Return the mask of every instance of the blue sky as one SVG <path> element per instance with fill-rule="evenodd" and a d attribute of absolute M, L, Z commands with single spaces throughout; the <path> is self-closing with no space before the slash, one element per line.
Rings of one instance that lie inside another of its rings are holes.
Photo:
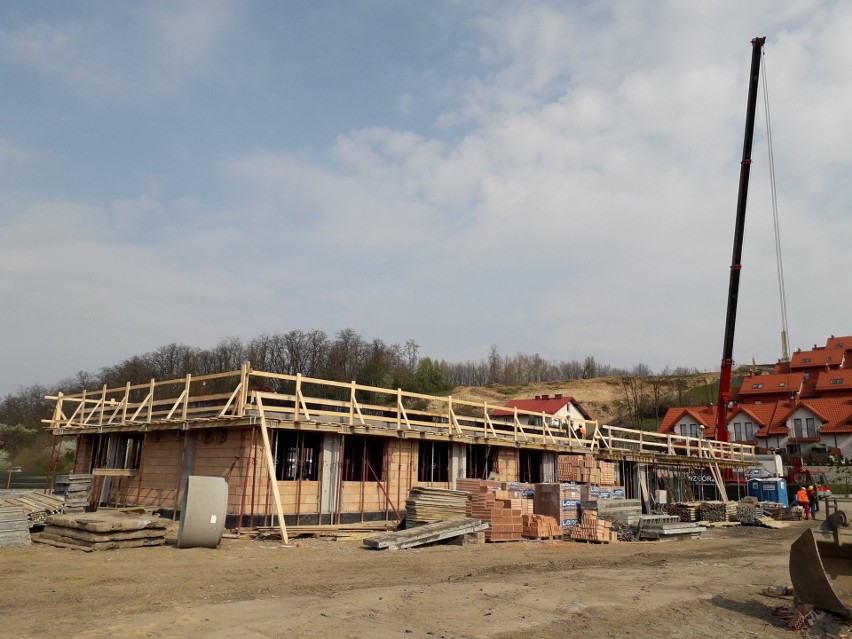
<path fill-rule="evenodd" d="M 611 365 L 717 369 L 721 354 L 752 36 L 764 35 L 791 345 L 804 348 L 851 331 L 849 186 L 852 100 L 852 5 L 839 2 L 398 2 L 365 0 L 348 2 L 8 2 L 0 5 L 0 350 L 0 394 L 35 383 L 50 385 L 80 370 L 92 371 L 173 341 L 208 348 L 223 338 L 300 329 L 354 329 L 367 339 L 416 340 L 423 355 L 458 361 L 485 357 L 492 343 L 504 354 L 529 353 L 555 360 L 594 357 Z M 758 113 L 734 357 L 739 363 L 775 361 L 780 355 L 780 321 L 763 108 Z"/>

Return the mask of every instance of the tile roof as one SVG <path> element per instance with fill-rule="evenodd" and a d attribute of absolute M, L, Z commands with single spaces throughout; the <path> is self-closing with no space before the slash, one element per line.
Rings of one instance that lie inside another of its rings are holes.
<path fill-rule="evenodd" d="M 826 348 L 842 348 L 846 350 L 852 349 L 852 336 L 840 337 L 831 336 L 826 342 Z"/>
<path fill-rule="evenodd" d="M 798 404 L 808 409 L 823 422 L 820 430 L 820 434 L 829 434 L 852 433 L 852 398 L 820 398 L 804 400 Z"/>
<path fill-rule="evenodd" d="M 513 415 L 513 410 L 516 406 L 519 410 L 524 410 L 539 413 L 555 414 L 569 403 L 575 406 L 585 419 L 590 420 L 591 418 L 588 412 L 583 408 L 581 404 L 572 397 L 543 396 L 530 399 L 519 399 L 509 400 L 505 405 L 503 410 L 496 410 L 491 414 L 494 416 L 508 416 Z"/>
<path fill-rule="evenodd" d="M 835 392 L 840 391 L 852 391 L 852 369 L 838 369 L 827 371 L 821 371 L 816 381 L 815 390 L 819 393 L 825 391 Z"/>
<path fill-rule="evenodd" d="M 714 438 L 716 430 L 716 421 L 717 409 L 716 405 L 706 405 L 702 406 L 681 407 L 669 409 L 661 424 L 658 432 L 665 434 L 674 434 L 674 426 L 686 415 L 694 419 L 697 424 L 705 426 L 704 436 L 708 438 Z"/>
<path fill-rule="evenodd" d="M 843 359 L 844 350 L 839 348 L 833 348 L 817 347 L 811 350 L 794 352 L 791 358 L 791 369 L 795 370 L 826 366 L 839 366 Z"/>
<path fill-rule="evenodd" d="M 794 393 L 800 391 L 804 377 L 804 373 L 800 371 L 797 372 L 765 375 L 750 375 L 745 378 L 739 389 L 738 397 L 742 398 L 747 396 L 784 393 Z"/>
<path fill-rule="evenodd" d="M 785 418 L 789 415 L 793 402 L 789 400 L 782 401 L 754 406 L 749 406 L 749 408 L 756 408 L 761 407 L 770 416 L 763 421 L 763 427 L 756 432 L 757 437 L 783 436 L 788 434 L 788 429 Z"/>
<path fill-rule="evenodd" d="M 787 422 L 796 410 L 807 409 L 821 422 L 820 434 L 852 434 L 852 336 L 840 337 L 831 336 L 824 346 L 794 353 L 789 366 L 782 362 L 777 363 L 771 375 L 748 375 L 733 397 L 743 401 L 731 407 L 727 416 L 728 424 L 739 415 L 746 415 L 760 426 L 756 438 L 790 435 Z M 671 407 L 661 422 L 659 433 L 672 433 L 676 424 L 687 415 L 696 422 L 707 426 L 706 436 L 715 437 L 716 406 Z M 778 396 L 786 393 L 796 393 L 795 400 L 786 398 L 776 402 Z"/>

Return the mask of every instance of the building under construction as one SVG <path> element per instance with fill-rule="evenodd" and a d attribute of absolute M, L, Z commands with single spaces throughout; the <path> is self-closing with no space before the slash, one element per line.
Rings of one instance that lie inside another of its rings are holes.
<path fill-rule="evenodd" d="M 73 473 L 92 473 L 91 505 L 138 505 L 175 513 L 179 508 L 182 487 L 189 475 L 218 476 L 227 478 L 229 525 L 236 527 L 272 523 L 275 516 L 289 524 L 323 524 L 400 518 L 410 489 L 417 486 L 454 488 L 456 479 L 467 478 L 533 483 L 558 481 L 560 456 L 589 455 L 615 463 L 615 479 L 629 498 L 641 499 L 648 512 L 655 506 L 655 490 L 667 487 L 671 498 L 686 499 L 684 477 L 708 472 L 722 495 L 725 469 L 742 469 L 756 462 L 753 446 L 607 426 L 584 420 L 585 436 L 581 436 L 574 419 L 469 401 L 332 381 L 255 371 L 247 363 L 241 370 L 177 379 L 49 396 L 56 406 L 47 424 L 55 436 L 55 459 L 64 438 L 77 439 Z"/>

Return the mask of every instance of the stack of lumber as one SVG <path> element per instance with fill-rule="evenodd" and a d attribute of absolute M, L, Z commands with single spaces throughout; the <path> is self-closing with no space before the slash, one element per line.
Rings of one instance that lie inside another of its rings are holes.
<path fill-rule="evenodd" d="M 501 541 L 516 541 L 522 539 L 523 525 L 520 510 L 512 509 L 512 499 L 499 499 L 495 490 L 487 485 L 480 485 L 478 492 L 470 492 L 466 508 L 466 517 L 477 519 L 489 524 L 489 528 L 485 532 L 486 541 L 496 542 Z"/>
<path fill-rule="evenodd" d="M 611 462 L 599 461 L 591 454 L 578 455 L 574 454 L 560 454 L 557 460 L 557 479 L 561 482 L 574 482 L 604 484 L 610 485 L 615 484 L 615 464 Z"/>
<path fill-rule="evenodd" d="M 80 513 L 84 512 L 90 501 L 89 494 L 91 489 L 92 479 L 92 474 L 69 474 L 65 475 L 57 475 L 55 482 L 55 494 L 65 497 L 65 513 Z"/>
<path fill-rule="evenodd" d="M 764 516 L 763 510 L 758 503 L 749 501 L 742 501 L 737 503 L 736 520 L 745 525 L 754 525 L 759 524 L 759 519 Z"/>
<path fill-rule="evenodd" d="M 580 525 L 571 528 L 570 533 L 571 540 L 576 541 L 599 543 L 609 543 L 618 541 L 617 534 L 612 528 L 612 523 L 598 518 L 597 514 L 592 511 L 584 511 Z"/>
<path fill-rule="evenodd" d="M 487 528 L 488 524 L 478 519 L 464 519 L 425 524 L 414 528 L 368 537 L 362 541 L 366 547 L 380 550 L 399 550 L 480 532 Z"/>
<path fill-rule="evenodd" d="M 31 541 L 27 516 L 22 506 L 0 506 L 0 547 L 25 547 L 31 545 Z"/>
<path fill-rule="evenodd" d="M 701 503 L 699 507 L 701 521 L 709 522 L 717 522 L 736 521 L 737 505 L 735 502 L 710 501 Z"/>
<path fill-rule="evenodd" d="M 54 515 L 47 518 L 47 522 L 43 532 L 34 537 L 35 541 L 63 547 L 73 547 L 86 550 L 100 550 L 165 545 L 166 523 L 155 516 L 138 516 L 121 513 L 98 513 L 63 515 Z"/>
<path fill-rule="evenodd" d="M 534 503 L 535 513 L 552 517 L 558 521 L 563 530 L 580 524 L 580 485 L 573 483 L 541 483 L 535 485 L 535 494 Z"/>
<path fill-rule="evenodd" d="M 372 535 L 376 533 L 395 529 L 398 524 L 394 521 L 380 521 L 376 522 L 364 522 L 349 524 L 334 524 L 300 525 L 286 527 L 288 537 L 310 536 L 315 538 L 328 537 L 340 539 L 351 538 L 366 535 Z M 247 534 L 258 540 L 266 540 L 281 539 L 281 529 L 277 526 L 260 526 L 252 529 L 241 531 L 241 534 Z"/>
<path fill-rule="evenodd" d="M 47 495 L 37 491 L 33 491 L 11 497 L 0 499 L 0 507 L 15 507 L 19 506 L 23 508 L 30 528 L 43 525 L 47 517 L 51 515 L 63 512 L 64 503 L 62 498 L 54 495 Z"/>
<path fill-rule="evenodd" d="M 668 505 L 668 513 L 671 515 L 677 515 L 682 522 L 695 522 L 699 520 L 699 514 L 700 502 L 676 502 Z"/>
<path fill-rule="evenodd" d="M 562 527 L 555 518 L 543 515 L 531 514 L 524 514 L 522 517 L 523 531 L 522 536 L 526 538 L 537 539 L 544 539 L 561 538 L 563 534 Z"/>
<path fill-rule="evenodd" d="M 406 517 L 406 523 L 408 527 L 441 521 L 465 518 L 465 511 L 468 497 L 468 493 L 464 491 L 425 487 L 415 487 L 410 490 L 409 495 L 405 503 Z"/>

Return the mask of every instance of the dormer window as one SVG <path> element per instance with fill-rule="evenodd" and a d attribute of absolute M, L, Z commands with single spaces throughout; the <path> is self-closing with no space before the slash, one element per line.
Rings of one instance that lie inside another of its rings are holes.
<path fill-rule="evenodd" d="M 811 358 L 803 358 L 802 361 L 802 363 L 811 363 Z"/>
<path fill-rule="evenodd" d="M 831 385 L 839 385 L 843 383 L 843 379 L 841 378 L 833 378 L 829 381 Z"/>
<path fill-rule="evenodd" d="M 786 382 L 779 382 L 778 386 L 780 387 L 778 388 L 782 388 L 786 386 Z"/>
<path fill-rule="evenodd" d="M 761 389 L 763 388 L 763 384 L 761 383 L 756 383 L 752 385 L 752 389 Z"/>

